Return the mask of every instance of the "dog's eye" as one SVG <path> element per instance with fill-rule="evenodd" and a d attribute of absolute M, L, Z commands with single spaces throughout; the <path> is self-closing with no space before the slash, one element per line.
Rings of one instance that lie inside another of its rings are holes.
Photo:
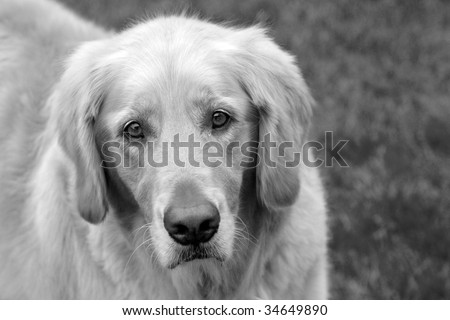
<path fill-rule="evenodd" d="M 132 138 L 141 138 L 144 136 L 142 127 L 141 126 L 138 122 L 134 121 L 130 121 L 124 126 L 124 130 L 123 130 L 126 135 Z"/>
<path fill-rule="evenodd" d="M 230 117 L 230 115 L 222 111 L 217 111 L 213 113 L 212 118 L 212 127 L 213 129 L 217 129 L 222 127 L 226 125 L 229 121 Z"/>

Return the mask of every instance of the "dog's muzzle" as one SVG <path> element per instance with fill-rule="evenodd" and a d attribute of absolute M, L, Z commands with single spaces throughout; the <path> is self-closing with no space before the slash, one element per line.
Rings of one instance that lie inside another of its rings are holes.
<path fill-rule="evenodd" d="M 195 184 L 191 182 L 185 182 L 177 184 L 172 199 L 164 214 L 164 227 L 172 239 L 178 244 L 182 246 L 179 250 L 180 256 L 179 263 L 190 261 L 195 259 L 218 258 L 214 251 L 214 247 L 210 242 L 219 229 L 220 221 L 220 215 L 217 207 L 206 198 Z"/>

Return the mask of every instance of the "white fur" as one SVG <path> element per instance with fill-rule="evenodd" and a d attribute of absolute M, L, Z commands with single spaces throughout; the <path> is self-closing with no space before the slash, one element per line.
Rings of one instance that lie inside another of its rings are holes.
<path fill-rule="evenodd" d="M 92 196 L 93 206 L 103 196 L 99 192 L 102 182 L 93 167 L 96 161 L 84 142 L 78 144 L 78 154 L 70 154 L 59 138 L 60 132 L 67 127 L 76 128 L 77 135 L 65 139 L 93 143 L 84 125 L 80 109 L 71 110 L 66 96 L 81 104 L 81 98 L 101 90 L 120 74 L 121 70 L 115 69 L 105 75 L 91 73 L 93 89 L 88 89 L 82 70 L 88 66 L 98 71 L 126 58 L 117 46 L 134 47 L 140 43 L 151 43 L 153 50 L 137 50 L 134 58 L 149 61 L 153 58 L 164 59 L 163 44 L 165 37 L 158 37 L 147 30 L 162 34 L 176 28 L 187 31 L 172 44 L 178 54 L 179 62 L 190 59 L 192 71 L 201 68 L 202 59 L 207 59 L 208 51 L 197 50 L 194 58 L 188 44 L 196 38 L 218 37 L 211 48 L 230 55 L 248 55 L 262 65 L 254 65 L 258 72 L 242 69 L 243 82 L 255 83 L 255 87 L 248 87 L 256 103 L 266 102 L 275 106 L 301 104 L 304 108 L 291 129 L 303 141 L 306 135 L 306 123 L 310 113 L 309 94 L 302 78 L 295 70 L 292 57 L 281 52 L 267 37 L 262 29 L 255 27 L 237 30 L 182 17 L 156 19 L 139 25 L 119 35 L 114 35 L 76 16 L 55 3 L 38 0 L 13 0 L 0 2 L 0 123 L 3 133 L 1 137 L 0 182 L 0 298 L 139 299 L 253 298 L 272 299 L 323 299 L 327 296 L 326 209 L 322 186 L 316 169 L 301 167 L 297 177 L 301 182 L 300 195 L 295 202 L 284 208 L 264 209 L 285 217 L 275 232 L 269 232 L 271 225 L 264 226 L 259 238 L 240 245 L 251 249 L 248 256 L 231 251 L 240 249 L 238 245 L 233 246 L 234 216 L 225 205 L 224 195 L 212 188 L 206 189 L 207 197 L 223 206 L 221 226 L 217 238 L 230 260 L 223 264 L 215 260 L 196 260 L 169 271 L 159 263 L 168 257 L 165 248 L 171 246 L 171 239 L 165 232 L 160 220 L 135 222 L 141 226 L 136 234 L 124 235 L 115 216 L 109 211 L 101 224 L 90 224 L 79 215 L 79 183 L 87 184 L 83 190 Z M 155 73 L 164 71 L 164 62 L 149 71 L 136 63 L 135 77 L 127 85 L 137 87 L 145 81 L 151 81 Z M 290 186 L 271 171 L 257 173 L 278 182 L 281 192 Z M 292 121 L 286 110 L 279 110 L 277 121 Z M 154 204 L 158 213 L 168 200 L 162 195 Z M 155 246 L 161 249 L 150 256 L 146 254 L 145 246 Z M 75 49 L 87 41 L 69 61 L 64 70 L 63 63 Z M 216 84 L 216 79 L 205 70 L 203 80 Z M 267 130 L 285 130 L 282 135 L 290 132 L 267 122 Z M 76 95 L 65 95 L 71 86 L 77 88 Z M 261 187 L 262 199 L 269 192 L 265 183 Z M 87 163 L 80 179 L 79 161 Z M 298 83 L 288 88 L 292 95 L 285 94 L 285 84 Z M 117 113 L 109 123 L 115 124 L 122 116 Z M 267 71 L 273 75 L 273 80 L 260 75 Z M 99 61 L 97 57 L 107 53 L 109 57 Z M 130 238 L 143 245 L 136 248 Z M 160 90 L 166 90 L 164 83 L 158 83 Z M 279 66 L 288 68 L 278 75 Z M 261 49 L 259 41 L 270 44 Z M 67 119 L 66 123 L 59 123 L 56 119 Z M 99 221 L 103 217 L 87 217 Z M 268 208 L 275 199 L 270 199 Z M 232 41 L 221 41 L 222 37 Z"/>

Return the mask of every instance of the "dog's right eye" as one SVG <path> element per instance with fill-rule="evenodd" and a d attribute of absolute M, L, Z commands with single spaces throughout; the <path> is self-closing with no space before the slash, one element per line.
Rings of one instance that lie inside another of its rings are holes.
<path fill-rule="evenodd" d="M 130 121 L 124 126 L 124 130 L 123 131 L 126 136 L 133 138 L 142 138 L 144 137 L 143 130 L 140 124 L 136 121 Z"/>

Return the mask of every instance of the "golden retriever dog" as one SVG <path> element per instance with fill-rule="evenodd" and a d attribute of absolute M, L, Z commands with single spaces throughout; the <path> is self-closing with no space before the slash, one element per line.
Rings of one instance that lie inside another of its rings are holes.
<path fill-rule="evenodd" d="M 2 0 L 0 6 L 0 121 L 3 134 L 0 139 L 0 298 L 80 299 L 323 299 L 327 297 L 326 212 L 323 189 L 317 170 L 304 164 L 290 165 L 306 141 L 313 103 L 307 87 L 292 56 L 278 47 L 261 26 L 235 27 L 220 25 L 184 15 L 159 17 L 142 22 L 118 34 L 107 31 L 78 17 L 56 2 L 40 0 Z M 217 155 L 213 160 L 204 159 L 211 154 Z"/>

